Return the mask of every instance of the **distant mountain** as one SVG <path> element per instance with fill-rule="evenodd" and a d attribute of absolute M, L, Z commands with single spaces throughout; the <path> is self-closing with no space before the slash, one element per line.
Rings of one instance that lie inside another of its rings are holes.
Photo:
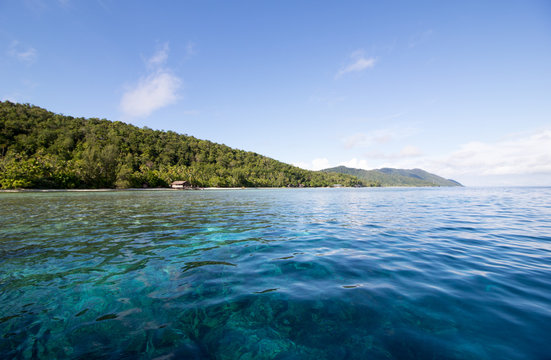
<path fill-rule="evenodd" d="M 443 178 L 420 169 L 403 169 L 385 168 L 369 170 L 350 168 L 343 166 L 340 166 L 323 170 L 323 172 L 344 174 L 354 176 L 361 180 L 368 186 L 463 186 L 459 182 L 449 179 Z"/>

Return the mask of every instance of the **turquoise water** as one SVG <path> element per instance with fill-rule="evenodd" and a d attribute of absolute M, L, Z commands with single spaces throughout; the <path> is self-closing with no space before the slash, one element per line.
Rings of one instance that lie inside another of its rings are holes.
<path fill-rule="evenodd" d="M 551 351 L 551 188 L 420 188 L 414 189 L 300 189 L 197 191 L 135 191 L 92 193 L 0 193 L 0 353 L 2 358 L 151 359 L 550 359 Z"/>

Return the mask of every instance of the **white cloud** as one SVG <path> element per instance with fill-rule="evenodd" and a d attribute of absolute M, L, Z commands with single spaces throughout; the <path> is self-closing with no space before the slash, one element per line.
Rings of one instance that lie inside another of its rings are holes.
<path fill-rule="evenodd" d="M 160 49 L 158 49 L 156 53 L 150 58 L 147 61 L 147 65 L 155 67 L 160 66 L 165 64 L 168 58 L 169 49 L 169 45 L 165 42 Z"/>
<path fill-rule="evenodd" d="M 388 162 L 377 164 L 378 167 L 413 168 L 417 167 L 447 178 L 451 178 L 468 185 L 551 185 L 551 129 L 544 130 L 521 134 L 516 134 L 503 140 L 492 142 L 473 141 L 463 144 L 456 150 L 446 155 L 438 156 L 429 156 L 394 158 L 387 158 Z"/>
<path fill-rule="evenodd" d="M 374 57 L 365 57 L 365 56 L 362 50 L 358 50 L 350 55 L 351 61 L 350 63 L 340 68 L 338 72 L 336 73 L 335 78 L 337 79 L 348 73 L 355 72 L 360 72 L 375 66 L 376 60 Z"/>
<path fill-rule="evenodd" d="M 19 60 L 28 64 L 32 63 L 36 60 L 37 56 L 37 51 L 33 47 L 23 46 L 19 41 L 13 40 L 8 49 L 8 55 Z"/>
<path fill-rule="evenodd" d="M 357 158 L 353 158 L 353 159 L 339 163 L 339 165 L 346 166 L 346 167 L 362 169 L 369 170 L 370 168 L 367 161 L 363 159 L 358 160 Z"/>
<path fill-rule="evenodd" d="M 437 160 L 436 163 L 444 172 L 452 174 L 479 174 L 484 176 L 489 175 L 512 175 L 551 174 L 551 128 L 543 131 L 493 143 L 473 142 L 465 144 L 445 158 Z"/>
<path fill-rule="evenodd" d="M 398 155 L 402 157 L 417 157 L 422 155 L 422 153 L 418 147 L 413 146 L 409 145 L 410 146 L 405 146 L 399 153 Z"/>
<path fill-rule="evenodd" d="M 148 117 L 153 111 L 173 103 L 178 99 L 177 91 L 181 86 L 181 81 L 177 76 L 166 70 L 161 70 L 141 79 L 135 87 L 129 89 L 123 95 L 120 105 L 122 112 L 128 117 L 134 118 L 137 117 Z"/>
<path fill-rule="evenodd" d="M 330 167 L 330 164 L 328 159 L 324 158 L 317 158 L 312 161 L 312 166 L 314 170 L 319 170 L 324 169 Z"/>
<path fill-rule="evenodd" d="M 120 108 L 124 116 L 130 118 L 146 117 L 156 110 L 176 102 L 179 98 L 178 91 L 181 87 L 183 81 L 169 69 L 162 67 L 168 60 L 169 47 L 168 43 L 164 43 L 151 58 L 147 59 L 146 63 L 152 73 L 141 78 L 134 86 L 128 87 L 127 91 L 123 94 L 120 104 Z"/>
<path fill-rule="evenodd" d="M 389 143 L 393 141 L 402 140 L 407 138 L 417 133 L 417 130 L 411 127 L 403 126 L 395 126 L 392 127 L 374 130 L 366 133 L 356 133 L 342 139 L 342 141 L 346 149 L 358 148 L 362 148 Z"/>
<path fill-rule="evenodd" d="M 326 158 L 317 158 L 309 162 L 300 162 L 292 164 L 301 168 L 311 170 L 316 170 L 314 171 L 330 168 L 335 166 Z M 369 169 L 368 162 L 364 159 L 360 159 L 354 158 L 350 160 L 338 163 L 338 166 L 344 166 L 354 168 Z"/>
<path fill-rule="evenodd" d="M 371 169 L 384 167 L 403 168 L 420 168 L 443 177 L 456 180 L 466 185 L 542 185 L 551 186 L 551 126 L 546 129 L 520 134 L 514 134 L 502 140 L 492 142 L 472 141 L 459 146 L 455 151 L 439 156 L 430 156 L 422 153 L 416 146 L 403 146 L 400 151 L 388 153 L 369 153 L 363 157 L 337 163 L 351 168 Z M 300 167 L 313 170 L 317 170 L 336 166 L 324 158 L 320 158 L 308 163 L 295 164 Z"/>
<path fill-rule="evenodd" d="M 419 157 L 423 155 L 419 148 L 414 146 L 409 145 L 404 147 L 398 152 L 389 153 L 381 152 L 370 152 L 364 155 L 371 159 L 398 160 L 411 158 L 415 158 Z"/>
<path fill-rule="evenodd" d="M 316 158 L 309 163 L 307 162 L 299 162 L 292 164 L 294 165 L 301 168 L 309 170 L 320 170 L 328 168 L 332 167 L 331 166 L 329 160 L 326 158 Z"/>
<path fill-rule="evenodd" d="M 344 144 L 345 148 L 350 149 L 358 147 L 363 145 L 367 143 L 368 141 L 368 135 L 367 135 L 363 133 L 358 133 L 351 135 L 341 140 L 345 143 Z"/>

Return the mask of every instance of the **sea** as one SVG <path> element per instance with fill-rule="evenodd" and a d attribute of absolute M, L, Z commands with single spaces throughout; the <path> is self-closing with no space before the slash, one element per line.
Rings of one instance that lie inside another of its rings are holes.
<path fill-rule="evenodd" d="M 164 191 L 58 192 L 0 193 L 0 359 L 458 359 L 551 359 L 551 187 L 459 188 L 382 188 L 272 189 Z"/>

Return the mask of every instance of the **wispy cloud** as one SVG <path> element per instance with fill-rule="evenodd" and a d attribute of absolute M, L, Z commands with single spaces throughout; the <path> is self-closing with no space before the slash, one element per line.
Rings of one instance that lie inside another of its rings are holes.
<path fill-rule="evenodd" d="M 359 50 L 352 53 L 349 57 L 350 58 L 347 64 L 341 67 L 335 75 L 335 79 L 339 78 L 346 74 L 356 72 L 361 72 L 367 69 L 374 67 L 377 60 L 373 57 L 366 57 L 363 50 Z"/>
<path fill-rule="evenodd" d="M 419 148 L 415 146 L 409 145 L 402 148 L 402 149 L 398 154 L 398 156 L 403 157 L 418 157 L 423 155 L 423 154 Z"/>
<path fill-rule="evenodd" d="M 166 70 L 161 70 L 140 79 L 136 85 L 123 94 L 120 105 L 122 112 L 128 117 L 133 118 L 149 116 L 153 111 L 173 103 L 178 99 L 177 92 L 181 85 L 181 80 L 176 76 Z"/>
<path fill-rule="evenodd" d="M 37 57 L 37 52 L 35 48 L 27 46 L 25 46 L 15 39 L 10 45 L 8 49 L 8 55 L 22 62 L 29 64 L 34 63 Z"/>
<path fill-rule="evenodd" d="M 358 148 L 366 148 L 375 145 L 379 145 L 389 143 L 393 141 L 405 139 L 417 133 L 417 129 L 406 126 L 395 126 L 392 127 L 374 130 L 366 133 L 356 133 L 342 139 L 345 148 L 349 149 Z"/>
<path fill-rule="evenodd" d="M 397 160 L 413 158 L 417 158 L 423 155 L 420 149 L 415 146 L 409 145 L 404 147 L 398 152 L 370 152 L 365 154 L 366 157 L 370 159 L 387 160 Z"/>
<path fill-rule="evenodd" d="M 186 46 L 185 53 L 185 58 L 188 59 L 195 55 L 196 55 L 197 52 L 195 43 L 191 42 L 188 42 Z"/>
<path fill-rule="evenodd" d="M 456 151 L 444 158 L 436 161 L 436 165 L 446 173 L 455 174 L 473 173 L 483 175 L 508 175 L 551 174 L 551 128 L 542 131 L 492 143 L 484 142 L 470 142 L 463 145 Z"/>
<path fill-rule="evenodd" d="M 352 135 L 348 136 L 342 140 L 344 143 L 345 148 L 350 149 L 355 148 L 361 146 L 365 146 L 366 143 L 371 142 L 367 139 L 369 138 L 367 134 L 363 133 L 357 133 Z"/>
<path fill-rule="evenodd" d="M 413 48 L 424 43 L 429 40 L 433 33 L 433 31 L 429 29 L 420 33 L 416 34 L 410 38 L 408 45 L 409 48 Z"/>
<path fill-rule="evenodd" d="M 124 116 L 128 118 L 133 118 L 146 117 L 156 110 L 176 102 L 179 98 L 178 91 L 182 85 L 182 80 L 169 69 L 164 66 L 168 60 L 169 48 L 168 43 L 164 43 L 146 62 L 150 72 L 147 76 L 142 77 L 135 85 L 129 87 L 123 95 L 120 104 L 120 108 Z"/>
<path fill-rule="evenodd" d="M 325 169 L 331 167 L 329 160 L 326 158 L 317 158 L 309 162 L 299 162 L 292 164 L 294 165 L 301 168 L 309 170 L 320 170 Z"/>
<path fill-rule="evenodd" d="M 386 157 L 382 163 L 377 163 L 377 167 L 421 168 L 447 178 L 452 178 L 468 185 L 551 185 L 551 133 L 551 128 L 520 134 L 514 134 L 503 140 L 492 142 L 474 141 L 462 144 L 455 151 L 439 156 L 431 156 L 423 155 L 408 157 Z M 369 159 L 375 160 L 375 156 Z"/>
<path fill-rule="evenodd" d="M 162 44 L 162 45 L 147 61 L 148 66 L 156 67 L 161 66 L 163 66 L 166 62 L 168 58 L 169 50 L 169 44 L 166 42 Z"/>
<path fill-rule="evenodd" d="M 316 158 L 309 162 L 302 162 L 294 163 L 294 165 L 304 169 L 318 171 L 316 170 L 321 170 L 329 168 L 336 166 L 332 163 L 326 158 Z M 354 168 L 369 169 L 369 166 L 367 160 L 363 159 L 352 158 L 351 160 L 339 162 L 337 166 L 343 166 Z"/>
<path fill-rule="evenodd" d="M 366 159 L 361 159 L 353 158 L 353 159 L 339 163 L 339 165 L 341 165 L 352 168 L 357 168 L 367 170 L 371 169 L 370 168 L 368 163 Z"/>
<path fill-rule="evenodd" d="M 466 185 L 551 185 L 551 127 L 539 130 L 520 134 L 512 134 L 507 138 L 493 142 L 474 141 L 462 144 L 456 150 L 444 155 L 428 155 L 415 146 L 408 145 L 395 152 L 372 152 L 346 161 L 332 162 L 325 158 L 314 159 L 310 162 L 294 164 L 300 167 L 312 170 L 318 170 L 339 165 L 355 168 L 370 169 L 385 167 L 402 168 L 420 168 L 444 177 L 454 179 Z"/>
<path fill-rule="evenodd" d="M 1 101 L 9 101 L 14 103 L 21 102 L 21 94 L 17 92 L 16 93 L 12 93 L 4 95 L 5 96 L 0 97 Z"/>

